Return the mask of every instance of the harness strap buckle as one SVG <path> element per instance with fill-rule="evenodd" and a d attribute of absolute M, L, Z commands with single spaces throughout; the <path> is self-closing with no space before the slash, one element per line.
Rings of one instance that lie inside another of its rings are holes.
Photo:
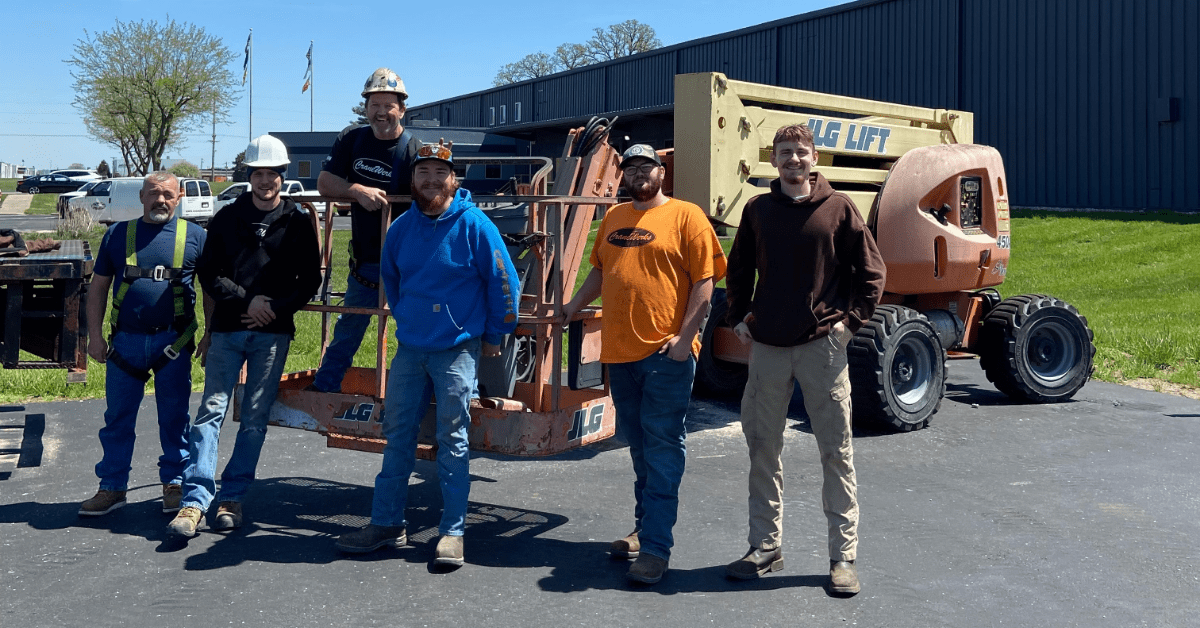
<path fill-rule="evenodd" d="M 163 352 L 170 360 L 174 360 L 180 356 L 179 352 L 175 350 L 172 346 L 168 345 L 169 346 L 164 347 Z"/>
<path fill-rule="evenodd" d="M 157 265 L 152 269 L 153 273 L 152 278 L 155 282 L 167 279 L 167 274 L 168 268 L 161 265 Z"/>

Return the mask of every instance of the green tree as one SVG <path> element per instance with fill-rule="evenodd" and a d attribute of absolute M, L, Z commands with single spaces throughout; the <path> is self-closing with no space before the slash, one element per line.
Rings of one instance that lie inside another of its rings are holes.
<path fill-rule="evenodd" d="M 237 100 L 235 76 L 228 68 L 236 56 L 219 39 L 197 26 L 172 20 L 164 24 L 153 21 L 116 21 L 112 30 L 95 33 L 85 32 L 84 37 L 75 44 L 73 56 L 65 62 L 73 66 L 72 74 L 76 96 L 73 104 L 82 115 L 88 131 L 95 139 L 118 148 L 132 171 L 141 174 L 160 169 L 163 154 L 169 148 L 181 148 L 185 132 L 212 123 L 214 114 L 223 121 Z"/>
<path fill-rule="evenodd" d="M 542 52 L 532 53 L 515 62 L 503 65 L 494 77 L 493 86 L 501 86 L 639 53 L 655 49 L 663 46 L 653 28 L 636 20 L 628 20 L 605 28 L 594 28 L 594 36 L 584 43 L 564 43 L 557 47 L 553 55 Z"/>
<path fill-rule="evenodd" d="M 105 160 L 102 160 L 96 169 L 97 174 L 102 177 L 107 178 L 112 176 L 109 166 Z"/>
<path fill-rule="evenodd" d="M 234 162 L 234 168 L 232 176 L 232 180 L 235 182 L 245 182 L 249 180 L 246 168 L 244 164 L 245 156 L 245 149 L 236 155 Z"/>
<path fill-rule="evenodd" d="M 176 175 L 177 177 L 198 178 L 200 174 L 199 168 L 195 165 L 187 161 L 183 161 L 170 168 L 169 172 Z"/>
<path fill-rule="evenodd" d="M 350 121 L 350 124 L 355 125 L 364 125 L 368 124 L 368 120 L 366 116 L 365 101 L 361 101 L 352 108 L 352 112 L 356 117 L 356 119 Z"/>

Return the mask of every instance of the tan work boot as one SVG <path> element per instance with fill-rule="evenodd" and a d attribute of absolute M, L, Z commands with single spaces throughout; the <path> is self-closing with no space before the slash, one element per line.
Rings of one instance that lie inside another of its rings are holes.
<path fill-rule="evenodd" d="M 242 505 L 240 502 L 224 501 L 219 504 L 217 512 L 212 525 L 212 529 L 217 530 L 227 530 L 236 528 L 241 525 L 243 520 L 242 511 Z"/>
<path fill-rule="evenodd" d="M 726 575 L 731 578 L 743 580 L 755 579 L 767 573 L 782 570 L 784 566 L 782 548 L 766 549 L 751 547 L 747 553 L 742 558 L 727 565 L 726 570 Z"/>
<path fill-rule="evenodd" d="M 610 545 L 610 554 L 613 558 L 624 559 L 636 559 L 640 553 L 639 531 L 635 530 L 623 538 L 612 542 Z"/>
<path fill-rule="evenodd" d="M 166 514 L 175 513 L 179 511 L 182 498 L 182 488 L 180 484 L 169 483 L 171 484 L 163 484 L 162 512 Z"/>
<path fill-rule="evenodd" d="M 436 548 L 434 564 L 441 565 L 459 567 L 464 565 L 463 536 L 451 536 L 447 535 L 440 538 Z"/>
<path fill-rule="evenodd" d="M 857 574 L 854 560 L 844 561 L 838 561 L 830 560 L 830 576 L 831 580 L 830 591 L 834 593 L 845 594 L 856 594 L 860 592 L 860 583 Z"/>
<path fill-rule="evenodd" d="M 189 506 L 181 508 L 177 515 L 167 526 L 168 536 L 188 538 L 194 537 L 197 533 L 197 528 L 204 513 L 198 508 Z"/>
<path fill-rule="evenodd" d="M 78 513 L 79 516 L 91 517 L 104 515 L 109 513 L 126 505 L 126 491 L 115 491 L 100 489 L 93 497 L 83 502 Z"/>

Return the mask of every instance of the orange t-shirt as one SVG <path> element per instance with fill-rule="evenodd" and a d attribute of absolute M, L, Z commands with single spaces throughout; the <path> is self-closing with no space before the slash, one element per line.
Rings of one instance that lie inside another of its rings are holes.
<path fill-rule="evenodd" d="M 718 282 L 726 273 L 726 259 L 715 232 L 699 206 L 671 198 L 666 204 L 646 210 L 636 210 L 631 203 L 617 204 L 606 213 L 592 251 L 590 263 L 602 271 L 602 298 L 603 316 L 601 361 L 605 363 L 633 362 L 650 356 L 677 334 L 684 321 L 689 294 L 693 284 L 709 277 Z M 692 339 L 692 353 L 699 356 L 700 336 Z"/>

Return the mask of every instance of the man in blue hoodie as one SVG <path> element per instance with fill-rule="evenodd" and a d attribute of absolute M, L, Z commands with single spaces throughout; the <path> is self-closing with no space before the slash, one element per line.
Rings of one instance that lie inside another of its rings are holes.
<path fill-rule="evenodd" d="M 361 553 L 407 543 L 405 512 L 409 479 L 414 466 L 419 428 L 432 395 L 436 395 L 438 457 L 438 471 L 444 504 L 434 565 L 461 566 L 469 489 L 468 446 L 469 404 L 480 354 L 498 357 L 503 336 L 516 329 L 520 296 L 516 272 L 498 229 L 473 203 L 469 192 L 458 188 L 449 145 L 422 145 L 412 163 L 412 208 L 396 219 L 388 229 L 381 259 L 381 277 L 396 326 L 397 349 L 388 375 L 383 433 L 387 440 L 381 470 L 376 479 L 370 525 L 341 536 L 335 545 L 344 552 Z"/>

